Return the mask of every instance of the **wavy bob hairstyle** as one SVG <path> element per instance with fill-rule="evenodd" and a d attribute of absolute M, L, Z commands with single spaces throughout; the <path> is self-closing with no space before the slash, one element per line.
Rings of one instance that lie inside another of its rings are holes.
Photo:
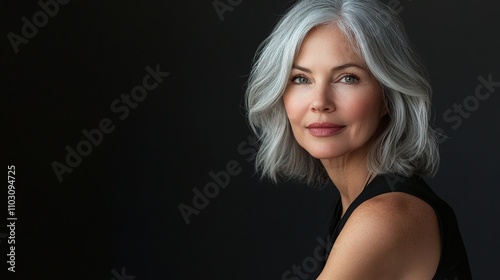
<path fill-rule="evenodd" d="M 412 49 L 401 19 L 392 9 L 376 0 L 299 0 L 281 17 L 271 33 L 258 47 L 246 86 L 245 101 L 249 126 L 258 137 L 260 146 L 255 158 L 256 170 L 276 183 L 282 178 L 297 180 L 315 186 L 324 186 L 329 179 L 324 168 L 319 160 L 313 157 L 297 143 L 291 130 L 282 97 L 289 80 L 293 62 L 304 38 L 313 27 L 326 24 L 336 24 L 349 41 L 352 48 L 364 61 L 372 74 L 382 86 L 384 101 L 388 109 L 387 124 L 378 135 L 368 154 L 368 169 L 374 174 L 390 173 L 404 176 L 427 175 L 433 176 L 436 172 L 439 164 L 439 154 L 436 134 L 430 125 L 432 90 L 425 70 Z"/>

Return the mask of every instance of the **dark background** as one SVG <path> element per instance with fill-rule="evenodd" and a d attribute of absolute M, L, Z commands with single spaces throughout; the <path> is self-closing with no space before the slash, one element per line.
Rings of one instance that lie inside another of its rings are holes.
<path fill-rule="evenodd" d="M 16 273 L 7 273 L 1 279 L 281 279 L 283 273 L 312 255 L 319 243 L 316 239 L 324 226 L 334 192 L 332 185 L 320 192 L 305 186 L 285 183 L 276 186 L 259 180 L 249 159 L 255 148 L 244 115 L 242 105 L 245 83 L 257 45 L 268 35 L 279 16 L 293 2 L 285 1 L 219 1 L 232 7 L 219 16 L 211 1 L 73 1 L 60 7 L 26 44 L 21 43 L 16 54 L 8 36 L 10 31 L 22 37 L 23 16 L 33 23 L 33 15 L 43 8 L 35 1 L 2 1 L 0 9 L 1 103 L 1 167 L 7 174 L 7 165 L 16 165 Z M 475 279 L 498 279 L 500 194 L 498 179 L 500 86 L 492 87 L 490 95 L 482 101 L 474 98 L 479 76 L 500 82 L 499 1 L 461 1 L 393 0 L 405 23 L 411 40 L 429 70 L 434 92 L 435 125 L 448 136 L 441 145 L 442 162 L 438 175 L 427 182 L 455 209 Z M 86 138 L 81 130 L 95 130 L 106 117 L 114 127 L 70 173 L 64 173 L 60 183 L 51 165 L 55 161 L 66 165 L 67 145 L 73 149 Z M 111 104 L 143 81 L 147 66 L 154 68 L 170 74 L 125 116 L 111 110 Z M 237 165 L 235 173 L 205 207 L 186 224 L 178 208 L 181 203 L 193 207 L 194 188 L 202 191 L 205 185 L 216 180 L 209 173 L 225 171 L 228 165 Z M 7 272 L 7 227 L 0 226 L 1 272 Z M 7 182 L 3 182 L 1 223 L 7 225 Z M 461 115 L 452 111 L 463 102 L 470 109 Z"/>

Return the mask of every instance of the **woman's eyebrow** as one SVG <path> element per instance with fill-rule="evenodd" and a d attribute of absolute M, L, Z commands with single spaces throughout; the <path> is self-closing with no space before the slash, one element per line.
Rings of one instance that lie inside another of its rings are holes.
<path fill-rule="evenodd" d="M 346 63 L 332 68 L 331 71 L 332 72 L 343 70 L 347 68 L 352 68 L 352 67 L 361 69 L 366 71 L 366 68 L 355 63 Z M 313 72 L 309 69 L 305 67 L 297 65 L 298 64 L 293 64 L 292 69 L 295 69 L 303 71 L 307 73 L 311 73 Z"/>

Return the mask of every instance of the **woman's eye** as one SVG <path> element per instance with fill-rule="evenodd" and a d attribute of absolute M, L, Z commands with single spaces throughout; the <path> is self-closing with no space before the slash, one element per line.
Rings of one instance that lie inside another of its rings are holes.
<path fill-rule="evenodd" d="M 341 82 L 348 84 L 354 84 L 358 82 L 359 80 L 359 78 L 357 76 L 353 75 L 344 75 L 346 76 L 342 77 Z"/>
<path fill-rule="evenodd" d="M 295 76 L 290 80 L 295 84 L 305 84 L 309 82 L 310 81 L 306 78 L 302 76 Z"/>

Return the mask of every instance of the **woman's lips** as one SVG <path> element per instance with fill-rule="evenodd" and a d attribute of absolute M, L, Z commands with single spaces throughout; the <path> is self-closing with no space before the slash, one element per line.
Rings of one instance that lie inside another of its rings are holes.
<path fill-rule="evenodd" d="M 310 124 L 306 127 L 311 135 L 318 137 L 325 137 L 335 135 L 341 132 L 345 126 L 333 123 L 321 122 L 318 122 Z"/>

